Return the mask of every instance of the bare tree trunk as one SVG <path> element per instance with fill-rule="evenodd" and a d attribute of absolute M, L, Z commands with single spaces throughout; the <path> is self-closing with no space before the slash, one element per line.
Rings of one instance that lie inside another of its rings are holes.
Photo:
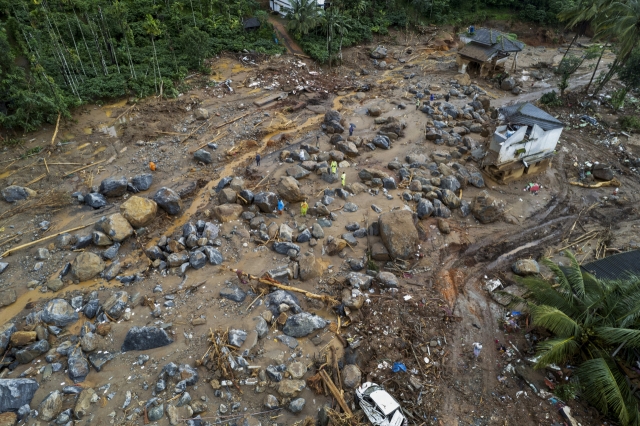
<path fill-rule="evenodd" d="M 88 45 L 78 18 L 77 15 L 74 9 L 74 13 L 76 17 L 77 24 L 81 32 L 83 38 L 84 44 L 91 62 L 92 66 L 93 69 L 96 76 L 98 75 L 89 48 L 88 50 Z"/>
<path fill-rule="evenodd" d="M 612 78 L 614 73 L 616 72 L 617 66 L 620 61 L 616 58 L 611 66 L 610 70 L 607 73 L 602 81 L 597 87 L 594 92 L 593 97 L 597 96 L 597 94 L 601 91 L 608 81 Z"/>
<path fill-rule="evenodd" d="M 598 69 L 599 63 L 600 63 L 606 49 L 608 41 L 607 41 L 603 47 L 602 50 L 601 54 L 599 57 L 589 82 L 584 90 L 587 94 L 590 87 L 593 81 L 595 76 Z"/>
<path fill-rule="evenodd" d="M 572 46 L 577 39 L 579 34 L 577 31 L 569 46 L 565 52 L 563 56 L 561 61 L 560 62 L 564 61 L 564 60 Z"/>
<path fill-rule="evenodd" d="M 71 37 L 74 44 L 75 50 L 78 56 L 78 59 L 80 63 L 82 71 L 86 78 L 86 72 L 83 65 L 82 61 L 79 55 L 79 51 L 76 43 L 75 38 L 73 35 L 70 24 L 68 19 L 66 19 L 66 20 Z"/>

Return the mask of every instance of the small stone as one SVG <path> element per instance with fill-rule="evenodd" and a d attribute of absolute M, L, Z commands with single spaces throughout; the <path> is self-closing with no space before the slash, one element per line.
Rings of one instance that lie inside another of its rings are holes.
<path fill-rule="evenodd" d="M 228 338 L 229 344 L 237 347 L 241 347 L 244 342 L 247 338 L 247 332 L 243 330 L 231 329 L 228 333 Z"/>
<path fill-rule="evenodd" d="M 350 389 L 354 389 L 360 385 L 361 379 L 361 371 L 356 365 L 350 364 L 345 366 L 342 372 L 342 377 L 344 386 Z"/>
<path fill-rule="evenodd" d="M 306 401 L 304 398 L 295 398 L 289 403 L 288 408 L 292 413 L 297 413 L 301 412 L 304 408 Z"/>
<path fill-rule="evenodd" d="M 153 200 L 157 203 L 158 206 L 164 210 L 170 215 L 175 215 L 179 214 L 182 208 L 182 204 L 180 196 L 173 190 L 167 187 L 163 187 L 158 190 L 154 196 Z"/>
<path fill-rule="evenodd" d="M 101 182 L 99 193 L 107 197 L 118 197 L 124 195 L 126 192 L 128 183 L 126 177 L 115 178 L 111 177 L 106 179 Z"/>
<path fill-rule="evenodd" d="M 280 405 L 278 400 L 276 396 L 269 394 L 268 394 L 265 399 L 264 405 L 267 409 L 271 410 L 279 408 Z"/>
<path fill-rule="evenodd" d="M 132 327 L 128 332 L 121 348 L 122 352 L 125 352 L 133 350 L 147 350 L 165 346 L 173 342 L 173 340 L 169 338 L 165 330 L 159 328 L 146 326 L 148 327 Z"/>

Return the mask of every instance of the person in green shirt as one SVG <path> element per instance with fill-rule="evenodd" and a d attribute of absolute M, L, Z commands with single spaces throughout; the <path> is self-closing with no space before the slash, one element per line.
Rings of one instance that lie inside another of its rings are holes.
<path fill-rule="evenodd" d="M 331 168 L 331 172 L 332 174 L 336 174 L 337 172 L 337 168 L 338 166 L 336 160 L 332 161 L 330 166 Z"/>

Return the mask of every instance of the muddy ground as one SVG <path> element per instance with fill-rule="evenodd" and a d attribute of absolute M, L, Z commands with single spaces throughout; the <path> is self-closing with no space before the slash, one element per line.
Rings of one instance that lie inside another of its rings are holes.
<path fill-rule="evenodd" d="M 63 121 L 52 144 L 53 126 L 23 137 L 21 146 L 3 147 L 0 166 L 0 186 L 21 185 L 37 191 L 35 198 L 16 204 L 0 202 L 0 252 L 86 224 L 78 233 L 90 233 L 90 225 L 103 216 L 117 212 L 125 197 L 110 199 L 107 207 L 95 211 L 70 197 L 76 190 L 85 193 L 108 177 L 149 173 L 149 162 L 155 163 L 152 188 L 139 195 L 151 197 L 162 186 L 185 189 L 183 212 L 177 218 L 162 211 L 139 237 L 127 239 L 120 250 L 121 275 L 141 274 L 145 279 L 126 287 L 117 281 L 69 282 L 55 294 L 45 287 L 77 253 L 56 248 L 52 239 L 18 250 L 1 260 L 10 264 L 0 278 L 0 288 L 15 290 L 16 300 L 0 309 L 0 325 L 14 319 L 21 330 L 26 316 L 54 297 L 65 298 L 97 291 L 102 303 L 117 289 L 153 299 L 175 292 L 175 306 L 154 317 L 149 306 L 133 305 L 129 321 L 116 321 L 107 337 L 100 337 L 98 349 L 117 352 L 131 326 L 165 325 L 175 343 L 147 352 L 152 359 L 143 366 L 136 363 L 139 352 L 120 353 L 99 372 L 91 371 L 82 386 L 96 388 L 101 400 L 91 406 L 91 424 L 143 424 L 143 416 L 126 419 L 132 411 L 122 409 L 127 389 L 133 393 L 135 407 L 149 400 L 160 370 L 170 361 L 194 365 L 207 352 L 209 331 L 252 327 L 252 319 L 265 310 L 258 287 L 242 304 L 219 298 L 220 290 L 239 282 L 231 267 L 259 276 L 276 267 L 289 265 L 289 259 L 258 243 L 243 220 L 221 224 L 223 265 L 188 271 L 185 277 L 158 273 L 140 249 L 164 236 L 174 236 L 187 221 L 212 220 L 211 210 L 217 203 L 216 185 L 223 176 L 243 176 L 249 189 L 273 190 L 289 164 L 279 161 L 282 150 L 296 151 L 301 143 L 314 144 L 319 134 L 321 152 L 332 149 L 328 136 L 319 131 L 326 110 L 335 109 L 356 128 L 354 135 L 368 141 L 378 132 L 367 109 L 378 105 L 384 117 L 399 117 L 407 123 L 406 133 L 389 151 L 361 149 L 359 155 L 348 159 L 347 182 L 356 182 L 363 167 L 385 170 L 388 163 L 412 153 L 429 154 L 436 150 L 455 150 L 423 139 L 428 116 L 413 108 L 413 96 L 406 91 L 410 84 L 439 85 L 443 94 L 458 75 L 455 68 L 455 45 L 445 32 L 407 38 L 400 33 L 379 41 L 391 50 L 387 61 L 394 69 L 376 70 L 367 54 L 375 45 L 345 50 L 344 66 L 328 71 L 297 55 L 272 58 L 228 54 L 211 60 L 212 76 L 194 76 L 185 83 L 190 88 L 173 100 L 147 99 L 81 107 L 70 121 Z M 615 129 L 616 116 L 599 106 L 599 126 L 581 126 L 581 106 L 552 111 L 567 125 L 550 169 L 534 178 L 544 187 L 537 195 L 523 191 L 524 179 L 503 186 L 484 176 L 488 192 L 507 204 L 502 220 L 487 225 L 453 211 L 450 234 L 440 233 L 435 217 L 420 222 L 421 254 L 414 262 L 394 265 L 378 262 L 378 268 L 394 271 L 400 280 L 399 292 L 376 290 L 340 330 L 341 339 L 329 328 L 299 340 L 299 346 L 293 350 L 274 338 L 281 334 L 276 323 L 252 351 L 251 362 L 262 367 L 301 359 L 309 368 L 307 380 L 331 353 L 344 354 L 343 338 L 354 345 L 363 378 L 384 385 L 407 410 L 410 424 L 462 425 L 555 424 L 563 421 L 550 401 L 533 393 L 526 381 L 509 367 L 525 366 L 530 382 L 549 392 L 542 379 L 551 372 L 533 371 L 526 360 L 534 354 L 525 322 L 516 331 L 505 326 L 506 307 L 496 302 L 486 288 L 487 280 L 499 278 L 505 287 L 516 286 L 510 267 L 516 259 L 546 255 L 562 261 L 559 249 L 570 247 L 581 262 L 593 261 L 602 250 L 609 254 L 637 247 L 637 196 L 640 184 L 637 174 L 625 164 L 621 147 L 638 157 L 638 135 L 622 136 Z M 297 415 L 286 410 L 264 413 L 264 397 L 275 392 L 272 384 L 260 389 L 228 387 L 217 397 L 208 382 L 220 375 L 202 365 L 198 384 L 188 390 L 192 398 L 207 404 L 201 418 L 214 422 L 238 421 L 246 415 L 248 424 L 291 424 L 317 415 L 318 409 L 327 403 L 337 408 L 335 398 L 305 389 L 300 394 L 307 404 Z M 473 83 L 490 94 L 493 108 L 523 100 L 534 100 L 556 83 L 545 64 L 556 64 L 563 53 L 556 47 L 529 45 L 521 55 L 518 63 L 523 92 L 519 97 L 500 90 L 492 82 L 472 76 Z M 315 293 L 340 297 L 350 259 L 364 259 L 367 244 L 362 241 L 339 256 L 322 255 L 321 241 L 313 250 L 326 267 L 320 279 L 291 284 Z M 338 217 L 324 235 L 341 235 L 347 222 L 371 223 L 377 216 L 370 207 L 373 202 L 385 212 L 406 205 L 400 189 L 390 191 L 390 199 L 364 192 L 347 200 L 360 206 L 356 213 L 343 212 L 341 198 L 329 207 Z M 588 161 L 612 164 L 621 183 L 618 199 L 611 198 L 613 188 L 586 189 L 567 184 L 578 176 L 578 165 Z M 2 378 L 33 377 L 41 384 L 31 405 L 34 409 L 49 392 L 71 383 L 63 371 L 44 378 L 39 369 L 44 359 L 1 372 Z M 579 401 L 567 401 L 576 420 L 583 425 L 602 424 L 595 411 Z M 337 188 L 312 175 L 300 185 L 312 206 L 326 187 Z M 268 219 L 291 226 L 316 222 L 316 217 L 299 217 L 297 204 L 291 204 L 284 215 Z M 303 308 L 337 324 L 338 318 L 329 306 L 301 297 Z M 195 163 L 192 152 L 213 140 L 212 164 Z M 286 99 L 258 108 L 253 102 L 277 91 L 293 92 Z M 35 251 L 45 246 L 52 255 L 36 270 Z M 79 331 L 81 321 L 52 340 L 54 344 Z M 585 63 L 574 85 L 588 81 L 590 63 Z M 575 246 L 572 241 L 595 229 L 597 237 Z M 461 196 L 470 202 L 482 189 L 468 187 Z M 196 108 L 209 110 L 210 120 L 195 120 Z M 403 362 L 409 372 L 392 373 L 393 362 Z M 531 70 L 547 71 L 542 81 L 529 78 Z M 225 414 L 219 407 L 239 402 L 239 409 Z M 479 358 L 473 357 L 473 342 L 484 345 Z M 345 389 L 345 400 L 353 408 L 353 392 Z M 451 99 L 452 104 L 464 106 L 470 98 Z M 421 386 L 407 386 L 410 376 L 417 378 Z M 65 396 L 64 408 L 73 406 L 73 396 Z M 257 152 L 263 157 L 259 168 L 253 160 Z M 369 91 L 354 91 L 361 84 L 369 84 Z M 42 221 L 51 222 L 45 232 L 39 228 Z M 220 82 L 230 79 L 232 92 Z M 192 325 L 197 318 L 205 318 L 204 324 Z M 189 293 L 179 290 L 197 284 Z M 166 415 L 158 424 L 169 424 Z"/>

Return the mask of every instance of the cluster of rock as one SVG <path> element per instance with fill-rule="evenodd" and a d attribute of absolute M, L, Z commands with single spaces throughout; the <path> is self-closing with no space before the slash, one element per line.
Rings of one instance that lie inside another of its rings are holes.
<path fill-rule="evenodd" d="M 152 266 L 162 271 L 167 270 L 173 274 L 181 276 L 190 268 L 200 269 L 208 263 L 212 265 L 219 265 L 225 260 L 219 250 L 215 248 L 221 246 L 222 242 L 218 239 L 219 231 L 219 226 L 213 223 L 200 220 L 195 223 L 189 222 L 182 226 L 182 235 L 178 238 L 169 238 L 163 235 L 157 243 L 152 243 L 145 248 L 145 253 L 152 262 Z"/>
<path fill-rule="evenodd" d="M 104 349 L 112 347 L 110 336 L 112 321 L 131 320 L 131 307 L 140 302 L 140 295 L 129 296 L 126 291 L 116 291 L 104 304 L 100 303 L 97 292 L 90 293 L 87 297 L 75 296 L 67 300 L 58 298 L 47 302 L 42 308 L 27 315 L 23 329 L 18 331 L 15 322 L 7 323 L 0 328 L 0 354 L 2 358 L 0 368 L 8 368 L 10 372 L 20 365 L 31 363 L 39 357 L 44 356 L 45 364 L 27 369 L 46 380 L 55 374 L 66 375 L 75 384 L 83 383 L 91 368 L 98 372 L 118 354 Z M 90 404 L 99 401 L 95 391 L 78 385 L 64 386 L 46 396 L 33 411 L 30 406 L 33 395 L 40 385 L 34 379 L 0 379 L 0 412 L 8 412 L 5 417 L 15 420 L 33 417 L 46 422 L 54 421 L 58 424 L 66 424 L 70 421 L 81 419 L 88 415 Z M 152 327 L 133 327 L 128 331 L 120 351 L 153 349 L 173 342 L 164 329 Z M 79 312 L 83 312 L 85 319 L 77 336 L 67 330 L 79 320 Z M 63 399 L 67 396 L 77 398 L 73 409 L 63 410 Z"/>

